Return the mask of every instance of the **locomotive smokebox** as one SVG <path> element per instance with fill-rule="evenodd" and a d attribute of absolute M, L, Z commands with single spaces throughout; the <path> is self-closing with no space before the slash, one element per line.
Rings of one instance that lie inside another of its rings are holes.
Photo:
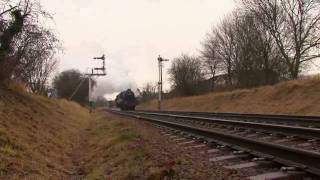
<path fill-rule="evenodd" d="M 117 107 L 121 109 L 122 110 L 135 110 L 136 104 L 137 106 L 137 101 L 135 95 L 132 91 L 133 90 L 129 89 L 125 91 L 124 91 L 117 95 L 115 102 L 116 102 Z"/>

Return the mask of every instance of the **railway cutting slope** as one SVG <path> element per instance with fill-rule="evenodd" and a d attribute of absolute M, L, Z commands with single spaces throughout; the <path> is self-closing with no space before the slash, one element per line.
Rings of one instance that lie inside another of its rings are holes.
<path fill-rule="evenodd" d="M 277 84 L 273 86 L 265 86 L 257 88 L 237 90 L 227 92 L 211 93 L 203 95 L 188 97 L 181 97 L 169 99 L 163 101 L 163 110 L 178 111 L 199 111 L 222 112 L 256 113 L 267 113 L 288 114 L 311 115 L 320 115 L 320 104 L 318 103 L 320 100 L 320 78 L 313 78 L 311 79 L 290 81 Z M 157 101 L 155 100 L 139 105 L 137 109 L 144 110 L 157 110 Z"/>
<path fill-rule="evenodd" d="M 186 151 L 159 134 L 157 129 L 140 121 L 116 116 L 101 111 L 89 114 L 88 110 L 75 103 L 64 100 L 52 100 L 39 96 L 32 95 L 19 91 L 0 88 L 0 179 L 71 179 L 191 179 L 222 179 L 226 177 L 238 178 L 243 176 L 231 170 L 226 170 L 219 166 L 206 162 L 193 151 Z"/>
<path fill-rule="evenodd" d="M 64 177 L 71 172 L 74 165 L 70 155 L 74 143 L 74 139 L 78 134 L 80 130 L 87 126 L 90 118 L 88 111 L 75 103 L 64 100 L 51 100 L 41 96 L 31 95 L 18 87 L 10 89 L 0 88 L 0 179 L 58 179 Z"/>

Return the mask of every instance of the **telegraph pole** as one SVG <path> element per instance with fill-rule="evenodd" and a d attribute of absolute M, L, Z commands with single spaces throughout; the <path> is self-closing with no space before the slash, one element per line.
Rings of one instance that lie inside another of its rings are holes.
<path fill-rule="evenodd" d="M 92 84 L 91 86 L 92 82 L 91 83 L 92 80 L 91 75 L 92 74 L 88 75 L 89 83 L 89 87 L 88 98 L 90 109 L 92 106 L 92 98 L 91 100 L 92 94 Z"/>
<path fill-rule="evenodd" d="M 164 59 L 159 55 L 158 59 L 159 73 L 158 91 L 158 110 L 161 110 L 162 92 L 163 86 L 162 74 L 163 64 L 164 61 L 169 61 L 168 59 Z"/>
<path fill-rule="evenodd" d="M 106 76 L 106 74 L 105 69 L 106 71 L 105 64 L 105 55 L 100 56 L 102 57 L 95 57 L 92 59 L 97 60 L 102 60 L 102 67 L 98 67 L 94 68 L 91 69 L 91 73 L 87 73 L 86 75 L 88 76 L 89 82 L 89 87 L 88 98 L 90 109 L 90 113 L 92 110 L 93 105 L 92 94 L 92 77 L 95 76 L 99 77 L 100 76 Z"/>

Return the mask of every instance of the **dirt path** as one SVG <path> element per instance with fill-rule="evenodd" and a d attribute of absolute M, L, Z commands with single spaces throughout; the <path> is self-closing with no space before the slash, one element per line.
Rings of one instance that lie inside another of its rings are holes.
<path fill-rule="evenodd" d="M 89 127 L 83 129 L 81 129 L 78 134 L 74 137 L 73 143 L 73 147 L 70 150 L 70 157 L 72 162 L 72 166 L 70 171 L 71 173 L 68 179 L 74 180 L 78 180 L 84 178 L 85 174 L 83 167 L 82 157 L 89 151 L 88 146 L 87 146 L 89 141 L 92 137 L 91 136 L 89 132 L 88 134 Z"/>

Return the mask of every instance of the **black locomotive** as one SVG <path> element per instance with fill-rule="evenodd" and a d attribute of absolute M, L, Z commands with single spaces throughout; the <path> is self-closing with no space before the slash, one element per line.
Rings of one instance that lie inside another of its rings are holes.
<path fill-rule="evenodd" d="M 116 101 L 115 99 L 116 105 L 116 106 L 122 110 L 135 110 L 136 104 L 137 106 L 137 101 L 135 96 L 131 89 L 129 89 L 127 90 L 122 92 L 116 96 Z"/>

